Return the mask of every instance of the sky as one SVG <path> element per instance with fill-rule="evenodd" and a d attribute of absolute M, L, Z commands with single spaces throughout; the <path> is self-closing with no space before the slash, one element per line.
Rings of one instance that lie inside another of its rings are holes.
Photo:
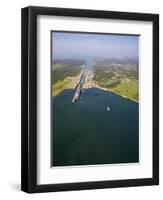
<path fill-rule="evenodd" d="M 127 35 L 95 34 L 81 33 L 73 32 L 75 33 L 69 32 L 52 32 L 52 59 L 56 59 L 75 58 L 73 59 L 80 58 L 86 58 L 91 57 L 89 58 L 98 57 L 117 57 L 138 58 L 139 40 L 139 36 L 131 35 Z"/>

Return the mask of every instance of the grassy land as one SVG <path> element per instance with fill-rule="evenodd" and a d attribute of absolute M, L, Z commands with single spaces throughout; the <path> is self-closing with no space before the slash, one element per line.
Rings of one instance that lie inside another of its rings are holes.
<path fill-rule="evenodd" d="M 59 94 L 66 89 L 70 88 L 72 84 L 72 82 L 71 78 L 68 77 L 63 80 L 61 80 L 57 81 L 54 85 L 53 83 L 52 90 L 52 96 L 55 96 Z"/>
<path fill-rule="evenodd" d="M 128 98 L 132 100 L 137 101 L 139 100 L 139 90 L 138 73 L 137 69 L 134 66 L 130 65 L 113 66 L 111 65 L 95 65 L 93 69 L 94 75 L 94 81 L 96 81 L 97 85 L 102 88 L 106 88 L 106 89 L 122 96 Z"/>
<path fill-rule="evenodd" d="M 52 82 L 53 84 L 58 82 L 59 81 L 63 81 L 66 77 L 71 76 L 76 76 L 81 72 L 82 68 L 81 66 L 75 65 L 77 66 L 72 66 L 65 64 L 53 64 L 52 67 Z"/>
<path fill-rule="evenodd" d="M 73 63 L 75 65 L 72 65 L 64 63 L 57 63 L 52 65 L 52 96 L 55 96 L 59 94 L 63 91 L 67 89 L 73 88 L 77 77 L 80 73 L 82 69 L 82 66 L 78 65 L 76 65 Z"/>
<path fill-rule="evenodd" d="M 130 99 L 132 99 L 138 101 L 139 99 L 139 86 L 137 81 L 131 81 L 127 82 L 121 83 L 120 84 L 113 88 L 112 87 L 112 91 L 118 94 L 126 97 Z"/>

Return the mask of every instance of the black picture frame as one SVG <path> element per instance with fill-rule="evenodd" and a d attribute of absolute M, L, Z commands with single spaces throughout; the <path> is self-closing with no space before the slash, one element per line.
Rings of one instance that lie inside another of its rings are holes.
<path fill-rule="evenodd" d="M 136 186 L 159 185 L 159 14 L 132 13 L 94 10 L 70 9 L 61 8 L 39 7 L 31 6 L 22 9 L 21 14 L 21 63 L 22 72 L 21 77 L 22 77 L 21 86 L 21 96 L 22 100 L 21 109 L 21 190 L 30 193 L 44 192 L 65 191 L 72 190 L 95 189 L 106 188 L 125 187 Z M 37 184 L 37 16 L 39 15 L 64 16 L 92 18 L 133 20 L 144 21 L 151 21 L 153 24 L 153 178 L 129 179 L 122 180 L 102 181 L 83 182 L 73 183 L 54 184 L 40 185 Z"/>

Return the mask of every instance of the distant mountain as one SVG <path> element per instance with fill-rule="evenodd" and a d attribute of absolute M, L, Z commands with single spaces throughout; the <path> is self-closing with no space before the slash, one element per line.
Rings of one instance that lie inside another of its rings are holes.
<path fill-rule="evenodd" d="M 82 65 L 86 62 L 84 60 L 78 59 L 56 59 L 52 61 L 52 64 L 64 64 L 72 66 L 81 65 Z"/>
<path fill-rule="evenodd" d="M 110 64 L 131 64 L 138 65 L 138 59 L 134 58 L 128 58 L 112 57 L 102 57 L 104 58 L 100 57 L 102 58 L 94 58 L 93 60 L 95 64 L 105 65 Z"/>

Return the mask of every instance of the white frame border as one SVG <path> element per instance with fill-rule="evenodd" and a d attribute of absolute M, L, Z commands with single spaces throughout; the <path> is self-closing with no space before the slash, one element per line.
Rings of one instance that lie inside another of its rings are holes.
<path fill-rule="evenodd" d="M 147 22 L 127 20 L 94 19 L 87 18 L 46 16 L 40 15 L 37 19 L 37 63 L 38 73 L 37 77 L 38 83 L 37 93 L 38 97 L 37 108 L 38 113 L 37 114 L 38 118 L 37 125 L 37 144 L 38 148 L 37 163 L 38 168 L 37 181 L 38 184 L 48 184 L 60 183 L 81 182 L 93 181 L 114 180 L 131 179 L 144 178 L 152 178 L 152 101 L 152 90 L 147 89 L 152 87 L 152 22 Z M 140 164 L 109 165 L 76 167 L 60 168 L 51 168 L 50 145 L 50 136 L 51 132 L 50 123 L 50 107 L 51 86 L 50 75 L 51 71 L 50 54 L 50 39 L 51 30 L 55 30 L 89 32 L 99 32 L 127 34 L 141 34 L 140 62 L 139 65 L 140 97 L 141 101 L 139 109 L 140 116 L 139 121 L 139 130 L 141 154 L 140 153 L 141 160 Z M 145 75 L 148 69 L 148 76 Z"/>

